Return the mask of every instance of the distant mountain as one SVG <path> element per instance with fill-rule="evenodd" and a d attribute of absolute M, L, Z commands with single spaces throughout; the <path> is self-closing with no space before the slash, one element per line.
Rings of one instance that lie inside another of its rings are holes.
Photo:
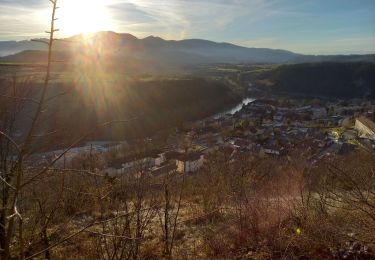
<path fill-rule="evenodd" d="M 29 50 L 42 50 L 46 49 L 44 45 L 42 44 L 37 42 L 31 41 L 0 41 L 0 57 L 3 56 L 14 54 L 22 51 Z"/>
<path fill-rule="evenodd" d="M 321 56 L 303 55 L 284 50 L 271 49 L 265 48 L 251 48 L 243 47 L 227 43 L 219 43 L 211 41 L 198 39 L 191 39 L 178 41 L 170 40 L 165 40 L 159 37 L 151 36 L 143 39 L 139 39 L 130 34 L 121 34 L 113 32 L 98 32 L 88 36 L 78 35 L 72 37 L 61 41 L 56 41 L 55 49 L 58 56 L 63 57 L 65 61 L 71 61 L 72 58 L 76 59 L 83 56 L 87 58 L 93 51 L 101 62 L 109 62 L 113 67 L 117 67 L 125 62 L 129 63 L 131 62 L 165 69 L 201 64 L 224 63 L 293 63 L 326 61 L 356 61 L 360 60 L 375 61 L 375 55 Z M 23 41 L 21 42 L 0 42 L 0 55 L 9 54 L 13 54 L 0 58 L 0 61 L 17 62 L 45 62 L 44 55 L 38 51 L 47 50 L 44 44 L 33 41 Z M 32 53 L 28 50 L 35 51 Z"/>

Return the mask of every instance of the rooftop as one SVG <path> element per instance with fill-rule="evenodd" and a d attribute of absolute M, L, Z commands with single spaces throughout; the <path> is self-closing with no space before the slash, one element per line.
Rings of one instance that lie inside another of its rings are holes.
<path fill-rule="evenodd" d="M 179 161 L 185 161 L 183 162 L 190 161 L 194 161 L 199 160 L 202 154 L 201 152 L 190 152 L 192 153 L 183 154 L 180 156 L 178 158 Z"/>
<path fill-rule="evenodd" d="M 369 119 L 365 117 L 362 116 L 356 119 L 359 121 L 360 121 L 360 122 L 371 130 L 375 132 L 375 123 Z"/>

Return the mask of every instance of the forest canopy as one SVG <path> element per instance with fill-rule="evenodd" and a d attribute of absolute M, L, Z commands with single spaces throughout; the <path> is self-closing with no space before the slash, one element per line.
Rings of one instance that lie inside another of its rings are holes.
<path fill-rule="evenodd" d="M 315 95 L 333 98 L 339 97 L 344 98 L 357 98 L 369 95 L 375 98 L 375 64 L 364 62 L 350 62 L 346 63 L 332 62 L 327 62 L 323 63 L 310 63 L 287 65 L 280 66 L 272 70 L 266 71 L 258 75 L 257 81 L 260 86 L 262 82 L 271 82 L 271 91 Z"/>

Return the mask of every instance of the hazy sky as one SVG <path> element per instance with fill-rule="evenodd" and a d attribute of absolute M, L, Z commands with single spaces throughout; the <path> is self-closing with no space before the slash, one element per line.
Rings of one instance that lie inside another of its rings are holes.
<path fill-rule="evenodd" d="M 200 38 L 222 42 L 228 42 L 251 47 L 264 47 L 285 49 L 301 53 L 325 54 L 338 53 L 375 53 L 375 0 L 204 0 L 59 0 L 60 9 L 58 10 L 60 37 L 64 37 L 84 31 L 108 30 L 131 33 L 140 38 L 153 35 L 168 39 Z M 46 36 L 42 33 L 48 28 L 49 0 L 0 0 L 0 40 L 18 40 Z"/>

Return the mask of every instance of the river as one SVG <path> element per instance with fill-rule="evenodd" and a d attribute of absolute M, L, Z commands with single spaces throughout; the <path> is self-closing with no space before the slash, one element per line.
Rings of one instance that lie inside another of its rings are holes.
<path fill-rule="evenodd" d="M 246 97 L 239 103 L 231 108 L 216 114 L 213 116 L 216 120 L 217 119 L 224 116 L 228 114 L 232 115 L 241 110 L 244 104 L 245 105 L 246 105 L 256 100 L 255 98 L 250 97 Z"/>

